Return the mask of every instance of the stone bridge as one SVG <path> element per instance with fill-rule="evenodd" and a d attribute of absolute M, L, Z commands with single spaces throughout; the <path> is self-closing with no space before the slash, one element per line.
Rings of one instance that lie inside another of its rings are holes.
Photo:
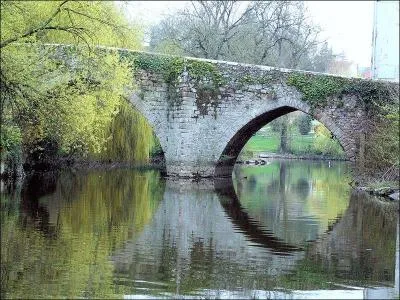
<path fill-rule="evenodd" d="M 136 90 L 129 98 L 130 102 L 147 118 L 160 142 L 165 156 L 167 174 L 185 177 L 206 177 L 230 175 L 236 159 L 248 139 L 262 127 L 276 118 L 297 110 L 308 114 L 325 125 L 337 139 L 343 148 L 348 159 L 357 163 L 363 160 L 363 142 L 367 133 L 368 109 L 364 95 L 371 97 L 371 85 L 383 85 L 387 83 L 335 76 L 324 74 L 220 61 L 169 56 L 124 50 L 120 50 L 120 56 L 131 61 L 134 68 Z"/>

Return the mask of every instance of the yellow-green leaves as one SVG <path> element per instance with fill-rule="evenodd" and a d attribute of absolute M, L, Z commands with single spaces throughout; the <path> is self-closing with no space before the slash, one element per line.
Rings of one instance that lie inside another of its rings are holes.
<path fill-rule="evenodd" d="M 141 35 L 138 27 L 134 28 L 128 24 L 128 23 L 119 12 L 115 3 L 111 2 L 87 1 L 30 1 L 26 2 L 16 1 L 2 1 L 1 4 L 1 48 L 14 43 L 32 42 L 51 43 L 82 44 L 93 46 L 96 45 L 103 45 L 132 48 L 135 49 L 140 48 L 140 41 Z"/>
<path fill-rule="evenodd" d="M 315 133 L 314 147 L 317 151 L 324 155 L 331 155 L 331 156 L 344 158 L 345 156 L 342 148 L 338 141 L 333 137 L 331 132 L 322 124 L 321 123 L 319 124 L 314 127 Z"/>
<path fill-rule="evenodd" d="M 115 161 L 119 161 L 138 162 L 143 163 L 148 162 L 150 153 L 155 142 L 153 135 L 152 129 L 145 118 L 141 114 L 134 110 L 128 102 L 124 100 L 121 100 L 118 113 L 111 123 L 107 132 L 109 133 L 109 138 L 106 143 L 104 151 L 98 156 L 102 159 L 111 159 Z"/>
<path fill-rule="evenodd" d="M 141 33 L 138 27 L 132 27 L 118 10 L 116 4 L 112 2 L 86 1 L 31 1 L 27 2 L 13 1 L 1 1 L 1 77 L 2 81 L 1 116 L 10 115 L 9 120 L 20 128 L 25 152 L 30 154 L 41 141 L 52 141 L 57 144 L 61 153 L 84 155 L 104 151 L 106 142 L 110 137 L 109 130 L 112 120 L 118 114 L 121 98 L 133 89 L 132 78 L 132 71 L 128 65 L 121 61 L 117 52 L 100 50 L 96 47 L 100 45 L 136 49 L 140 48 Z M 69 46 L 51 46 L 47 44 L 65 44 Z M 138 120 L 137 130 L 143 127 Z"/>

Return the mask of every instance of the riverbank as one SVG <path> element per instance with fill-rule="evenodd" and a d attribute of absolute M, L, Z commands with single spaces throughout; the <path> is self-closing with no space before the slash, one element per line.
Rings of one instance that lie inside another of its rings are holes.
<path fill-rule="evenodd" d="M 0 174 L 0 179 L 6 181 L 11 181 L 20 180 L 27 176 L 34 174 L 58 171 L 67 169 L 74 170 L 102 170 L 124 168 L 147 169 L 158 169 L 163 172 L 165 169 L 165 161 L 164 156 L 161 155 L 152 157 L 148 163 L 136 163 L 120 161 L 84 159 L 78 159 L 62 157 L 55 159 L 43 161 L 33 164 L 26 164 L 20 165 L 16 168 L 17 172 L 10 172 L 3 167 Z"/>
<path fill-rule="evenodd" d="M 352 177 L 353 177 L 353 181 L 349 184 L 355 189 L 359 191 L 363 191 L 368 193 L 379 197 L 383 197 L 392 201 L 399 201 L 399 192 L 400 188 L 399 175 L 399 168 L 394 166 L 393 166 L 384 172 L 379 173 L 377 172 L 373 175 L 360 175 L 355 172 Z"/>
<path fill-rule="evenodd" d="M 283 154 L 277 153 L 263 153 L 259 154 L 260 159 L 261 158 L 270 158 L 289 159 L 310 160 L 321 160 L 342 161 L 348 161 L 348 159 L 344 158 L 336 157 L 321 155 L 314 154 L 310 155 L 300 155 L 281 153 Z"/>
<path fill-rule="evenodd" d="M 398 180 L 383 180 L 381 175 L 375 178 L 371 177 L 363 176 L 352 174 L 353 179 L 350 183 L 351 187 L 358 191 L 367 192 L 368 194 L 384 198 L 391 201 L 399 201 L 399 184 Z M 247 159 L 239 158 L 236 162 L 236 164 L 242 164 L 258 166 L 267 165 L 270 161 L 275 159 L 302 160 L 309 160 L 316 161 L 314 160 L 329 161 L 348 161 L 348 159 L 317 155 L 296 155 L 284 153 L 257 153 L 252 155 L 252 157 Z"/>
<path fill-rule="evenodd" d="M 286 153 L 256 153 L 249 157 L 244 155 L 239 157 L 236 163 L 241 164 L 256 164 L 256 165 L 260 164 L 262 165 L 266 163 L 266 160 L 280 159 L 299 160 L 311 160 L 334 161 L 348 161 L 348 159 L 344 158 L 328 156 L 320 155 L 298 155 Z"/>
<path fill-rule="evenodd" d="M 387 180 L 379 181 L 369 178 L 368 180 L 364 179 L 359 181 L 353 180 L 350 184 L 355 190 L 360 191 L 367 192 L 368 194 L 384 198 L 391 201 L 399 201 L 399 195 L 400 189 L 398 181 L 391 181 Z"/>
<path fill-rule="evenodd" d="M 89 160 L 79 159 L 61 158 L 54 160 L 43 162 L 33 165 L 24 165 L 24 168 L 21 167 L 18 176 L 7 173 L 0 174 L 0 179 L 6 181 L 12 181 L 21 180 L 26 176 L 30 176 L 33 174 L 37 174 L 58 171 L 67 169 L 74 170 L 108 170 L 125 168 L 129 168 L 141 170 L 154 169 L 158 169 L 166 176 L 165 159 L 163 155 L 159 155 L 151 158 L 149 162 L 140 164 L 136 163 L 106 160 Z M 359 191 L 366 192 L 371 195 L 382 197 L 388 200 L 395 201 L 399 201 L 399 185 L 398 181 L 384 181 L 373 178 L 369 178 L 358 176 L 353 174 L 353 180 L 349 183 L 352 188 Z M 298 156 L 291 154 L 267 153 L 259 153 L 257 159 L 253 159 L 243 160 L 239 158 L 235 164 L 242 164 L 258 166 L 268 165 L 272 161 L 276 159 L 291 160 L 310 160 L 315 161 L 319 160 L 324 161 L 346 161 L 346 159 L 316 155 L 306 155 Z M 200 178 L 195 179 L 200 180 Z"/>
<path fill-rule="evenodd" d="M 374 188 L 370 186 L 361 186 L 355 188 L 360 191 L 364 191 L 372 195 L 386 198 L 392 201 L 399 201 L 399 188 L 396 188 L 388 186 L 378 188 Z"/>

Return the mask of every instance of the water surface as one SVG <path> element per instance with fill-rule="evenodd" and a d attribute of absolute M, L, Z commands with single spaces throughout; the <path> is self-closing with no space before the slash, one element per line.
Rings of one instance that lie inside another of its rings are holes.
<path fill-rule="evenodd" d="M 2 191 L 1 206 L 1 272 L 2 298 L 59 298 L 63 297 L 116 298 L 205 298 L 351 298 L 392 297 L 395 275 L 397 212 L 396 204 L 379 201 L 350 190 L 347 164 L 342 162 L 274 161 L 264 166 L 236 166 L 232 180 L 206 181 L 195 182 L 184 180 L 163 179 L 157 171 L 137 171 L 129 169 L 51 174 L 26 179 L 21 189 Z"/>

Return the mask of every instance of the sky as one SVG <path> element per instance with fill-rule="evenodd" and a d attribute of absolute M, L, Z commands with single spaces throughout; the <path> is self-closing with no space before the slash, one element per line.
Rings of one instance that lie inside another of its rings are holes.
<path fill-rule="evenodd" d="M 370 66 L 371 61 L 373 14 L 374 1 L 305 1 L 313 21 L 320 26 L 323 31 L 321 37 L 327 40 L 332 47 L 335 54 L 343 52 L 348 60 L 352 61 L 360 66 Z M 184 7 L 186 1 L 132 1 L 126 3 L 125 10 L 129 18 L 136 22 L 140 22 L 146 26 L 150 26 L 162 19 L 163 15 L 171 13 L 175 10 Z"/>

